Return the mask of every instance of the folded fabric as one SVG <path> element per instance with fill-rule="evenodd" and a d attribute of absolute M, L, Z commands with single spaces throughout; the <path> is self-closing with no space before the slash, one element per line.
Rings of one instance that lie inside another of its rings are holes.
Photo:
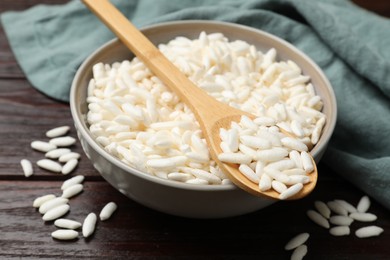
<path fill-rule="evenodd" d="M 138 27 L 165 21 L 197 19 L 217 20 L 243 24 L 269 32 L 290 42 L 309 56 L 322 68 L 333 86 L 338 102 L 338 118 L 337 125 L 328 150 L 322 160 L 336 172 L 390 209 L 390 139 L 388 135 L 390 131 L 390 20 L 364 10 L 345 0 L 177 0 L 118 0 L 112 2 Z M 81 62 L 94 50 L 105 42 L 114 37 L 105 26 L 86 9 L 80 1 L 72 1 L 67 4 L 58 6 L 39 5 L 22 12 L 6 12 L 0 16 L 10 44 L 21 67 L 32 85 L 50 97 L 63 101 L 68 101 L 69 89 L 74 75 Z"/>

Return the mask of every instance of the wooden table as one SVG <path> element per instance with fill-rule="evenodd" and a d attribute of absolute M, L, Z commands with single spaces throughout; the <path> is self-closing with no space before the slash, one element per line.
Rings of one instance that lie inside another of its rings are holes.
<path fill-rule="evenodd" d="M 320 176 L 318 186 L 309 197 L 295 202 L 281 202 L 260 211 L 243 216 L 226 219 L 212 220 L 188 219 L 166 215 L 146 208 L 127 198 L 104 181 L 93 167 L 84 154 L 77 169 L 72 175 L 81 174 L 86 176 L 84 192 L 72 199 L 69 217 L 81 221 L 91 212 L 98 212 L 109 200 L 118 203 L 118 209 L 111 219 L 105 222 L 99 222 L 95 233 L 90 239 L 85 239 L 80 236 L 78 240 L 65 242 L 52 239 L 50 234 L 56 229 L 52 223 L 44 223 L 36 209 L 32 207 L 32 202 L 36 197 L 50 193 L 60 195 L 59 187 L 64 180 L 70 177 L 52 173 L 39 169 L 35 166 L 35 174 L 29 178 L 24 177 L 19 162 L 25 157 L 35 162 L 44 156 L 40 153 L 30 149 L 30 141 L 46 139 L 43 132 L 54 127 L 64 125 L 73 126 L 68 104 L 56 102 L 35 90 L 29 83 L 20 69 L 10 49 L 2 28 L 0 28 L 0 259 L 54 259 L 128 259 L 169 258 L 192 259 L 204 258 L 213 259 L 288 259 L 291 253 L 283 249 L 286 242 L 295 235 L 302 232 L 308 232 L 312 235 L 307 243 L 309 252 L 305 259 L 390 259 L 390 224 L 389 211 L 374 201 L 369 211 L 377 215 L 379 219 L 373 223 L 386 229 L 382 236 L 365 239 L 359 239 L 353 234 L 343 237 L 332 237 L 328 231 L 311 222 L 306 215 L 307 210 L 313 208 L 313 202 L 317 200 L 328 201 L 334 199 L 345 199 L 355 205 L 364 194 L 353 186 L 336 175 L 323 164 L 319 165 Z M 50 1 L 31 0 L 27 1 L 2 0 L 0 4 L 0 12 L 7 10 L 21 10 L 38 3 L 58 3 L 67 2 L 62 0 Z M 363 6 L 386 16 L 390 16 L 388 0 L 382 1 L 355 1 Z M 352 233 L 364 223 L 352 223 Z M 83 153 L 78 143 L 72 150 Z M 73 127 L 70 134 L 76 136 Z"/>

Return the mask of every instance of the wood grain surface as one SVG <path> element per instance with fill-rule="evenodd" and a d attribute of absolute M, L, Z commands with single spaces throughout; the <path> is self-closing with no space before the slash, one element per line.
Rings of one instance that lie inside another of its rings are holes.
<path fill-rule="evenodd" d="M 79 143 L 73 146 L 73 150 L 83 154 L 78 167 L 71 175 L 66 176 L 50 173 L 34 165 L 35 174 L 29 178 L 25 178 L 20 167 L 20 159 L 27 158 L 34 162 L 42 158 L 44 154 L 31 150 L 30 143 L 34 140 L 47 140 L 44 134 L 46 130 L 62 125 L 73 125 L 68 105 L 52 100 L 36 90 L 29 84 L 17 63 L 10 49 L 2 27 L 0 27 L 0 259 L 200 259 L 289 259 L 291 253 L 283 249 L 287 241 L 295 235 L 302 232 L 309 232 L 308 253 L 305 259 L 390 259 L 390 212 L 373 200 L 369 211 L 378 216 L 378 220 L 372 223 L 381 227 L 385 230 L 379 237 L 360 239 L 354 235 L 354 230 L 368 224 L 355 222 L 351 226 L 351 235 L 343 237 L 330 236 L 329 231 L 314 224 L 306 217 L 306 210 L 314 208 L 313 203 L 317 200 L 328 201 L 334 199 L 344 199 L 355 205 L 364 194 L 349 183 L 336 175 L 323 164 L 319 165 L 319 183 L 314 192 L 307 198 L 293 202 L 280 202 L 258 212 L 238 217 L 214 220 L 200 220 L 175 217 L 151 210 L 127 198 L 104 181 L 83 153 Z M 64 242 L 53 239 L 50 235 L 56 229 L 52 222 L 45 223 L 36 209 L 32 207 L 32 202 L 36 197 L 50 193 L 61 195 L 60 188 L 62 181 L 77 174 L 86 176 L 84 192 L 70 199 L 71 210 L 65 217 L 81 221 L 91 212 L 98 213 L 107 202 L 112 201 L 118 203 L 118 209 L 110 219 L 104 222 L 98 221 L 97 229 L 92 237 L 85 239 L 80 235 L 78 239 Z M 57 4 L 68 2 L 63 0 L 1 0 L 0 5 L 0 12 L 12 10 L 22 10 L 40 3 Z M 388 0 L 372 1 L 355 0 L 356 3 L 381 15 L 390 17 L 390 5 Z M 73 126 L 70 135 L 76 136 Z"/>

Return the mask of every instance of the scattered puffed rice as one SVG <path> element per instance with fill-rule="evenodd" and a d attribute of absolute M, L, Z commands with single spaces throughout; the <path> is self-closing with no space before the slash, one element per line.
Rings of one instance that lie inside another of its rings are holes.
<path fill-rule="evenodd" d="M 57 197 L 52 199 L 51 199 L 43 203 L 39 208 L 39 212 L 42 214 L 44 214 L 51 209 L 52 209 L 58 206 L 68 203 L 70 201 L 66 198 Z"/>
<path fill-rule="evenodd" d="M 343 226 L 347 226 L 351 225 L 351 223 L 355 220 L 352 218 L 347 216 L 337 215 L 335 216 L 331 216 L 329 220 L 329 222 L 335 225 Z"/>
<path fill-rule="evenodd" d="M 61 197 L 63 198 L 67 198 L 68 199 L 74 196 L 75 196 L 81 192 L 82 192 L 83 188 L 83 185 L 81 184 L 75 184 L 71 186 L 64 189 Z"/>
<path fill-rule="evenodd" d="M 285 246 L 285 250 L 291 250 L 296 248 L 300 246 L 305 243 L 308 239 L 310 235 L 308 234 L 310 233 L 301 233 L 292 238 Z"/>
<path fill-rule="evenodd" d="M 46 132 L 46 136 L 50 138 L 53 138 L 61 136 L 66 134 L 70 129 L 70 127 L 68 126 L 62 126 L 58 127 L 51 129 Z"/>
<path fill-rule="evenodd" d="M 66 136 L 62 137 L 57 137 L 50 140 L 49 143 L 58 147 L 67 147 L 72 145 L 76 143 L 76 139 L 70 136 Z"/>
<path fill-rule="evenodd" d="M 331 214 L 331 210 L 329 208 L 326 204 L 327 203 L 325 203 L 321 201 L 315 201 L 314 205 L 315 207 L 322 216 L 328 219 L 329 219 Z"/>
<path fill-rule="evenodd" d="M 66 154 L 65 154 L 59 157 L 58 160 L 60 162 L 65 163 L 72 159 L 78 159 L 80 158 L 80 154 L 76 152 L 71 152 Z"/>
<path fill-rule="evenodd" d="M 78 237 L 78 232 L 74 230 L 63 229 L 59 229 L 51 233 L 51 236 L 56 239 L 63 240 L 70 240 L 74 239 Z"/>
<path fill-rule="evenodd" d="M 33 168 L 32 164 L 29 160 L 25 159 L 23 159 L 20 161 L 22 168 L 23 172 L 25 176 L 26 177 L 30 177 L 33 173 Z"/>
<path fill-rule="evenodd" d="M 33 207 L 38 208 L 44 203 L 57 197 L 53 194 L 46 194 L 48 195 L 44 195 L 37 198 L 33 201 Z"/>
<path fill-rule="evenodd" d="M 376 226 L 369 226 L 361 228 L 357 230 L 356 229 L 355 235 L 360 238 L 367 238 L 369 237 L 378 236 L 384 231 L 383 228 Z"/>
<path fill-rule="evenodd" d="M 299 260 L 303 259 L 303 257 L 307 254 L 308 250 L 306 245 L 301 245 L 295 249 L 292 254 L 290 259 L 293 260 Z"/>
<path fill-rule="evenodd" d="M 346 216 L 348 215 L 348 211 L 337 202 L 335 201 L 329 201 L 327 204 L 330 209 L 337 214 Z"/>
<path fill-rule="evenodd" d="M 371 213 L 367 213 L 356 212 L 349 214 L 349 217 L 355 220 L 362 222 L 371 222 L 376 220 L 377 218 L 377 216 Z"/>
<path fill-rule="evenodd" d="M 81 227 L 82 225 L 81 223 L 73 220 L 67 219 L 63 219 L 63 218 L 61 219 L 56 219 L 54 223 L 55 226 L 60 228 L 71 229 L 77 229 Z"/>
<path fill-rule="evenodd" d="M 334 236 L 345 236 L 350 234 L 350 228 L 347 226 L 336 226 L 334 227 L 333 227 L 329 229 L 329 233 Z"/>
<path fill-rule="evenodd" d="M 85 177 L 82 175 L 78 175 L 76 176 L 75 176 L 69 179 L 65 180 L 61 186 L 61 190 L 64 190 L 69 187 L 73 185 L 82 183 L 84 181 Z"/>
<path fill-rule="evenodd" d="M 48 143 L 49 142 L 38 141 L 35 141 L 31 142 L 31 147 L 35 150 L 42 152 L 47 152 L 56 149 L 57 147 L 56 145 Z"/>
<path fill-rule="evenodd" d="M 58 163 L 52 160 L 48 159 L 42 159 L 36 162 L 39 167 L 52 172 L 61 172 L 62 168 L 61 164 Z"/>
<path fill-rule="evenodd" d="M 63 155 L 64 155 L 71 152 L 71 150 L 67 148 L 57 148 L 59 149 L 55 149 L 50 151 L 45 154 L 45 158 L 46 157 L 50 159 L 56 159 Z"/>
<path fill-rule="evenodd" d="M 338 200 L 334 200 L 338 203 L 350 213 L 356 212 L 358 210 L 355 207 L 348 202 L 344 200 L 340 200 L 336 199 Z"/>
<path fill-rule="evenodd" d="M 65 175 L 66 175 L 70 173 L 75 169 L 78 164 L 78 160 L 76 159 L 70 159 L 70 160 L 66 162 L 64 166 L 62 168 L 61 173 Z"/>
<path fill-rule="evenodd" d="M 109 219 L 113 213 L 114 213 L 117 208 L 117 207 L 116 203 L 112 202 L 110 202 L 104 206 L 99 215 L 101 221 L 103 221 Z"/>
<path fill-rule="evenodd" d="M 369 197 L 367 196 L 363 196 L 358 203 L 357 207 L 357 211 L 360 212 L 364 213 L 365 212 L 369 209 L 371 203 Z"/>
<path fill-rule="evenodd" d="M 89 237 L 90 236 L 94 233 L 97 219 L 97 217 L 95 213 L 90 213 L 85 219 L 82 226 L 82 233 L 85 238 Z"/>
<path fill-rule="evenodd" d="M 42 217 L 43 220 L 45 221 L 49 221 L 54 220 L 58 218 L 63 216 L 64 215 L 70 210 L 70 206 L 68 204 L 64 204 L 62 205 L 61 205 L 51 209 L 45 213 Z"/>
<path fill-rule="evenodd" d="M 322 215 L 317 212 L 313 210 L 308 210 L 307 213 L 307 215 L 312 221 L 321 226 L 328 229 L 330 226 L 328 220 L 323 217 Z"/>

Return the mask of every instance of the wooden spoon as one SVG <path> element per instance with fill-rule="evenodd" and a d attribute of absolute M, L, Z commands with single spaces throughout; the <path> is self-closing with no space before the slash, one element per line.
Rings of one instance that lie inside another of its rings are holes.
<path fill-rule="evenodd" d="M 83 0 L 86 6 L 98 16 L 115 34 L 139 59 L 143 61 L 152 72 L 157 76 L 186 103 L 195 115 L 201 127 L 204 136 L 209 146 L 210 154 L 222 170 L 234 184 L 246 191 L 257 196 L 264 196 L 269 198 L 278 199 L 279 193 L 271 189 L 264 192 L 260 191 L 258 185 L 252 182 L 238 171 L 238 165 L 224 163 L 218 160 L 218 154 L 222 152 L 220 146 L 221 139 L 219 133 L 221 128 L 229 129 L 232 121 L 240 121 L 241 116 L 244 115 L 254 118 L 254 116 L 229 106 L 216 100 L 194 84 L 174 65 L 133 25 L 108 0 Z M 317 168 L 315 167 L 314 172 L 309 174 L 310 182 L 304 185 L 303 189 L 297 194 L 288 199 L 298 199 L 304 197 L 314 189 L 317 181 Z"/>

